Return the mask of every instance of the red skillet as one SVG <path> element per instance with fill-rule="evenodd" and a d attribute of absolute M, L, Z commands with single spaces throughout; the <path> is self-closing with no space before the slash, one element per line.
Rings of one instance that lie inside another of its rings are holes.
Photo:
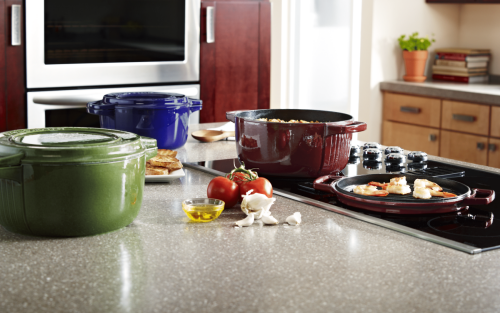
<path fill-rule="evenodd" d="M 476 189 L 471 190 L 467 185 L 456 181 L 440 178 L 410 175 L 392 174 L 370 174 L 351 177 L 342 177 L 330 175 L 319 177 L 314 182 L 314 189 L 335 193 L 339 201 L 350 206 L 377 212 L 397 214 L 423 214 L 446 213 L 461 210 L 463 207 L 471 205 L 486 205 L 492 202 L 496 196 L 494 190 Z M 450 192 L 458 196 L 451 198 L 432 197 L 431 199 L 419 199 L 413 198 L 412 194 L 406 195 L 396 195 L 390 194 L 385 197 L 380 197 L 359 195 L 352 192 L 353 188 L 358 185 L 363 185 L 373 181 L 378 182 L 389 182 L 391 178 L 397 177 L 406 176 L 407 181 L 413 191 L 413 183 L 415 179 L 427 179 L 440 185 L 443 189 L 443 191 Z"/>

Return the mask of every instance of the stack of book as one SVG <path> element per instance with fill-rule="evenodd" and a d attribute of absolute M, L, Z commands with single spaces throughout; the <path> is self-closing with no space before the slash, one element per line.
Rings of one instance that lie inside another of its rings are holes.
<path fill-rule="evenodd" d="M 435 80 L 439 80 L 470 83 L 487 83 L 489 78 L 488 73 L 488 65 L 490 58 L 490 49 L 457 49 L 451 48 L 449 49 L 436 49 L 436 56 L 435 65 L 433 65 L 433 73 L 432 78 Z"/>

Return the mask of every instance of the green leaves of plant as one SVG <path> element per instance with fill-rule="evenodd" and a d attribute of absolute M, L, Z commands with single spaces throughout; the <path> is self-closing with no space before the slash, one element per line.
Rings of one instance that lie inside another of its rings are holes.
<path fill-rule="evenodd" d="M 405 40 L 406 35 L 401 35 L 398 39 L 399 44 L 402 50 L 413 51 L 423 50 L 427 50 L 430 45 L 434 42 L 435 42 L 435 39 L 430 39 L 427 37 L 423 38 L 419 38 L 418 36 L 418 32 L 415 32 L 406 39 Z"/>

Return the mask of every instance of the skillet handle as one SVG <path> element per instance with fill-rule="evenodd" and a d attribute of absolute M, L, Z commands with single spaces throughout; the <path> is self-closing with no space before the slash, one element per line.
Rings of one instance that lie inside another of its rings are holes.
<path fill-rule="evenodd" d="M 340 134 L 353 133 L 364 131 L 367 129 L 367 124 L 364 122 L 360 122 L 356 121 L 351 124 L 347 125 L 334 125 L 326 123 L 327 130 L 326 135 L 327 136 Z"/>
<path fill-rule="evenodd" d="M 486 205 L 492 202 L 495 198 L 495 191 L 493 190 L 479 189 L 473 189 L 473 193 L 467 198 L 463 200 L 460 204 L 467 205 Z M 482 197 L 477 197 L 480 196 Z"/>
<path fill-rule="evenodd" d="M 314 189 L 328 192 L 334 193 L 333 189 L 332 184 L 342 178 L 344 177 L 342 176 L 330 175 L 326 175 L 316 179 L 313 183 L 313 187 Z M 326 180 L 327 182 L 329 180 L 334 180 L 329 184 L 325 184 Z"/>

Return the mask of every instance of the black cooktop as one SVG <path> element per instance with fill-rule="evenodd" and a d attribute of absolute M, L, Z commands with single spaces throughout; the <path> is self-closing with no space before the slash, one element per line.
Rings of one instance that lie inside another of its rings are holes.
<path fill-rule="evenodd" d="M 403 215 L 373 212 L 346 205 L 338 201 L 334 194 L 316 190 L 312 187 L 314 179 L 302 178 L 278 177 L 260 175 L 270 180 L 276 192 L 285 191 L 279 195 L 290 197 L 295 200 L 310 199 L 324 203 L 320 207 L 334 211 L 334 206 L 342 208 L 344 212 L 353 212 L 350 216 L 412 235 L 470 253 L 475 253 L 500 248 L 500 200 L 495 200 L 488 205 L 481 205 L 466 207 L 457 212 L 444 214 L 412 215 Z M 389 168 L 382 162 L 363 162 L 363 156 L 359 158 L 351 158 L 350 162 L 342 172 L 346 176 L 381 173 L 402 173 L 410 175 L 427 175 L 450 179 L 464 183 L 471 188 L 488 189 L 494 190 L 496 194 L 500 194 L 500 175 L 484 171 L 433 161 L 419 162 L 405 161 L 399 169 Z M 240 164 L 238 159 L 226 159 L 215 161 L 201 162 L 188 164 L 200 169 L 210 169 L 223 173 L 227 173 Z M 417 231 L 414 233 L 408 232 L 407 228 Z M 397 225 L 404 226 L 399 229 Z M 303 201 L 315 205 L 315 203 Z"/>

